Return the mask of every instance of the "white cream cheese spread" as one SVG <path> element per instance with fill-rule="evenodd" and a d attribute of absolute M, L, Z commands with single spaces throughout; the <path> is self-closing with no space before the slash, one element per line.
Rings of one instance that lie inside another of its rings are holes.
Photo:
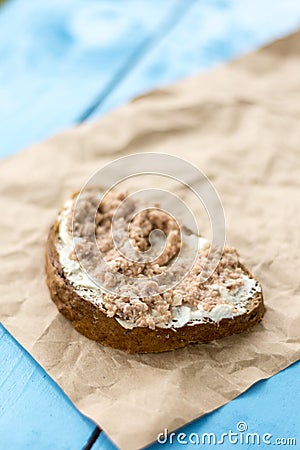
<path fill-rule="evenodd" d="M 252 278 L 243 273 L 243 285 L 232 292 L 223 285 L 211 285 L 210 288 L 218 291 L 221 297 L 226 303 L 219 304 L 215 306 L 209 311 L 203 308 L 200 303 L 196 308 L 178 301 L 178 306 L 171 306 L 171 318 L 167 323 L 158 325 L 158 327 L 165 328 L 179 328 L 185 325 L 191 326 L 211 321 L 217 323 L 226 318 L 232 318 L 246 312 L 246 307 L 249 300 L 257 292 L 261 291 L 260 285 Z M 68 228 L 69 217 L 72 212 L 73 205 L 75 200 L 71 199 L 65 205 L 59 216 L 58 220 L 59 226 L 58 230 L 57 249 L 59 260 L 65 275 L 68 280 L 78 294 L 97 305 L 105 312 L 103 305 L 103 298 L 104 292 L 85 272 L 78 261 L 70 258 L 73 248 L 73 238 Z M 115 318 L 124 328 L 131 329 L 138 325 L 126 320 L 122 319 L 115 315 Z M 199 236 L 198 241 L 198 248 L 205 248 L 209 246 L 209 241 Z M 154 310 L 152 314 L 158 314 Z"/>

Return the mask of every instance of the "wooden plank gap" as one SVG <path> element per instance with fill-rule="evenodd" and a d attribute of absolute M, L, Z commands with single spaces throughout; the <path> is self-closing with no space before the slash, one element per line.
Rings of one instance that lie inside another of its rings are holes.
<path fill-rule="evenodd" d="M 102 430 L 97 426 L 90 437 L 87 443 L 84 447 L 83 450 L 90 450 L 98 438 Z"/>
<path fill-rule="evenodd" d="M 160 42 L 162 38 L 168 34 L 178 23 L 194 4 L 196 0 L 191 0 L 188 2 L 183 2 L 180 0 L 177 4 L 172 13 L 163 22 L 161 26 L 159 26 L 157 32 L 145 39 L 141 45 L 134 50 L 131 56 L 110 81 L 102 92 L 86 110 L 80 115 L 76 121 L 77 124 L 84 122 L 95 112 L 112 92 L 146 55 L 152 48 Z"/>

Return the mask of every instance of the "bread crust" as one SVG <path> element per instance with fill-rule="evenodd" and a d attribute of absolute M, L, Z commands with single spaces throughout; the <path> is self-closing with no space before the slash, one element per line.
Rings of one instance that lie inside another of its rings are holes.
<path fill-rule="evenodd" d="M 250 301 L 246 313 L 230 318 L 226 318 L 217 323 L 211 322 L 196 324 L 191 326 L 187 325 L 179 328 L 157 328 L 153 330 L 145 327 L 136 327 L 132 329 L 127 329 L 120 325 L 116 319 L 107 317 L 97 305 L 79 295 L 67 278 L 60 263 L 56 246 L 57 239 L 58 223 L 54 223 L 50 230 L 46 247 L 46 278 L 51 297 L 58 309 L 72 324 L 75 329 L 85 336 L 102 344 L 130 353 L 149 353 L 169 351 L 195 343 L 207 343 L 217 339 L 249 330 L 262 319 L 265 310 L 262 292 L 256 292 Z M 241 263 L 240 266 L 246 275 L 253 277 L 250 273 Z"/>

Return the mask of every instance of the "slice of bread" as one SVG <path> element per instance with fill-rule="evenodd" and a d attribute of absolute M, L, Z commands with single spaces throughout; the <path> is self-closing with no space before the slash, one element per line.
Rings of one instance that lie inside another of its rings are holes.
<path fill-rule="evenodd" d="M 262 319 L 264 312 L 263 296 L 261 287 L 246 268 L 238 261 L 236 265 L 236 269 L 252 287 L 243 299 L 239 299 L 238 290 L 235 299 L 237 307 L 232 309 L 235 313 L 222 315 L 220 307 L 229 308 L 231 304 L 227 301 L 218 307 L 218 314 L 214 316 L 209 309 L 204 311 L 204 316 L 200 319 L 187 319 L 178 323 L 178 314 L 189 312 L 193 306 L 188 305 L 184 306 L 185 299 L 183 298 L 180 306 L 174 304 L 170 309 L 172 315 L 177 314 L 164 326 L 156 325 L 152 326 L 133 324 L 124 317 L 118 317 L 118 313 L 112 317 L 99 301 L 92 298 L 88 289 L 79 289 L 64 265 L 60 252 L 61 246 L 60 240 L 61 214 L 55 224 L 51 227 L 47 242 L 46 255 L 46 266 L 47 282 L 51 297 L 58 309 L 72 324 L 75 329 L 87 337 L 105 345 L 131 353 L 163 352 L 183 347 L 193 343 L 206 343 L 224 337 L 249 330 Z M 217 311 L 214 307 L 211 311 Z"/>

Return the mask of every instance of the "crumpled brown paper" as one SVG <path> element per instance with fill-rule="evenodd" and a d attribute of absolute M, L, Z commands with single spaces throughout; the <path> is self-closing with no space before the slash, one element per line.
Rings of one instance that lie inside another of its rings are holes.
<path fill-rule="evenodd" d="M 300 168 L 300 32 L 211 72 L 150 93 L 95 123 L 74 128 L 2 162 L 0 166 L 1 186 L 0 208 L 1 212 L 0 250 L 2 259 L 0 291 L 2 322 L 32 354 L 58 383 L 82 412 L 94 419 L 119 447 L 132 450 L 150 443 L 163 428 L 174 429 L 228 402 L 258 380 L 272 375 L 300 358 L 300 288 L 299 284 Z M 59 208 L 72 191 L 80 188 L 89 175 L 110 160 L 125 154 L 145 151 L 161 151 L 184 157 L 199 167 L 211 178 L 221 197 L 227 218 L 227 242 L 238 248 L 242 260 L 262 283 L 267 310 L 264 320 L 253 332 L 231 337 L 206 345 L 198 345 L 164 354 L 135 356 L 103 347 L 77 333 L 57 311 L 49 296 L 45 283 L 44 264 L 44 248 L 48 229 Z"/>

